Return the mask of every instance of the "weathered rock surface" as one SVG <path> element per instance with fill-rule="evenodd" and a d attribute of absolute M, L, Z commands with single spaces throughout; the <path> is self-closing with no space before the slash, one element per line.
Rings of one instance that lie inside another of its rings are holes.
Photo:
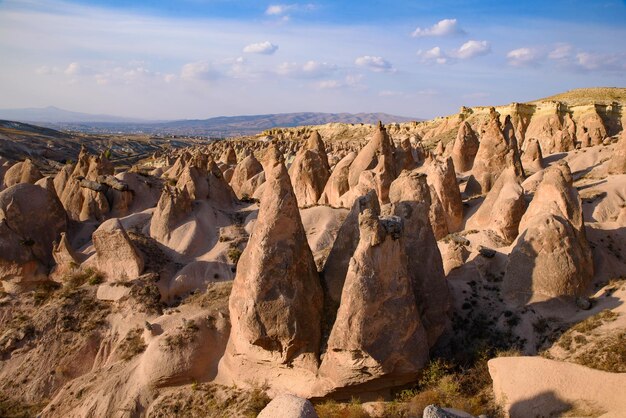
<path fill-rule="evenodd" d="M 314 134 L 309 140 L 309 148 L 300 151 L 294 160 L 289 170 L 292 185 L 299 207 L 305 207 L 315 205 L 320 198 L 330 175 L 327 157 L 320 137 L 318 133 L 316 138 Z"/>
<path fill-rule="evenodd" d="M 96 251 L 95 262 L 95 266 L 106 275 L 108 281 L 123 281 L 134 280 L 143 272 L 144 266 L 144 260 L 142 255 L 133 244 L 119 220 L 114 218 L 104 222 L 93 234 L 93 243 Z"/>
<path fill-rule="evenodd" d="M 474 161 L 471 177 L 466 188 L 466 193 L 471 194 L 485 194 L 492 188 L 499 175 L 508 167 L 513 166 L 517 176 L 523 176 L 523 170 L 520 157 L 519 152 L 515 145 L 517 142 L 513 141 L 514 135 L 511 136 L 512 131 L 507 131 L 507 136 L 503 131 L 499 121 L 499 115 L 493 109 L 490 118 L 485 127 L 480 139 L 480 145 Z"/>
<path fill-rule="evenodd" d="M 347 387 L 368 382 L 389 379 L 399 382 L 412 380 L 428 360 L 428 340 L 418 312 L 411 278 L 408 273 L 402 220 L 397 217 L 379 217 L 378 207 L 372 195 L 359 199 L 359 218 L 360 240 L 349 267 L 342 294 L 340 307 L 328 341 L 327 350 L 322 362 L 319 373 L 322 378 L 329 380 L 338 387 Z M 395 323 L 393 327 L 387 326 L 391 322 Z"/>
<path fill-rule="evenodd" d="M 459 173 L 471 170 L 479 147 L 479 141 L 475 133 L 468 122 L 463 122 L 459 129 L 451 152 L 451 156 L 455 169 Z"/>
<path fill-rule="evenodd" d="M 257 418 L 319 418 L 312 404 L 309 400 L 288 394 L 284 394 L 276 397 L 258 414 Z"/>
<path fill-rule="evenodd" d="M 433 346 L 449 322 L 450 297 L 448 285 L 445 279 L 442 258 L 429 220 L 430 208 L 430 192 L 425 175 L 412 171 L 404 171 L 392 184 L 390 190 L 390 199 L 392 203 L 391 212 L 402 219 L 404 228 L 404 240 L 408 274 L 411 280 L 419 313 L 428 337 L 429 346 Z"/>
<path fill-rule="evenodd" d="M 463 221 L 463 204 L 456 178 L 455 170 L 451 157 L 445 160 L 441 160 L 436 158 L 429 165 L 427 171 L 427 181 L 436 194 L 443 209 L 445 223 L 448 233 L 455 232 L 460 229 Z"/>
<path fill-rule="evenodd" d="M 43 177 L 40 171 L 35 166 L 30 159 L 26 159 L 25 161 L 16 163 L 5 171 L 3 182 L 5 187 L 7 188 L 20 183 L 27 183 L 34 184 L 35 182 Z"/>
<path fill-rule="evenodd" d="M 526 209 L 526 203 L 524 199 L 524 191 L 513 167 L 510 167 L 501 174 L 476 213 L 469 222 L 468 227 L 484 230 L 490 230 L 494 232 L 503 239 L 505 243 L 510 244 L 517 237 L 519 224 L 522 217 Z"/>
<path fill-rule="evenodd" d="M 246 196 L 251 197 L 254 193 L 257 187 L 261 184 L 259 174 L 263 173 L 263 167 L 259 161 L 255 158 L 254 154 L 250 154 L 239 163 L 235 168 L 231 179 L 230 184 L 236 196 L 240 199 Z"/>
<path fill-rule="evenodd" d="M 230 340 L 231 355 L 244 356 L 248 359 L 280 364 L 291 363 L 309 369 L 316 369 L 321 331 L 322 291 L 314 260 L 306 238 L 288 173 L 283 163 L 274 159 L 261 202 L 258 218 L 248 244 L 240 258 L 229 302 L 232 325 Z"/>
<path fill-rule="evenodd" d="M 504 290 L 506 295 L 520 304 L 536 300 L 568 296 L 573 297 L 582 295 L 586 290 L 593 276 L 593 265 L 591 252 L 585 234 L 580 197 L 572 184 L 571 173 L 567 164 L 563 162 L 546 170 L 543 179 L 519 225 L 520 234 L 509 257 L 504 278 Z"/>
<path fill-rule="evenodd" d="M 626 132 L 622 131 L 620 138 L 614 146 L 613 150 L 613 154 L 609 163 L 609 169 L 608 167 L 609 174 L 626 174 Z"/>
<path fill-rule="evenodd" d="M 67 228 L 67 221 L 65 212 L 54 194 L 38 186 L 27 183 L 21 183 L 0 192 L 0 281 L 8 292 L 18 292 L 32 283 L 47 280 L 47 274 L 53 262 L 53 244 Z"/>

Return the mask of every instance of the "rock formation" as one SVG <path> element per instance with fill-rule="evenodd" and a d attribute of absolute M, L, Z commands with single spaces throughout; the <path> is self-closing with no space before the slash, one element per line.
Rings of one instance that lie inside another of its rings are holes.
<path fill-rule="evenodd" d="M 320 204 L 326 204 L 335 207 L 341 206 L 341 197 L 349 191 L 349 173 L 350 167 L 356 157 L 356 153 L 350 152 L 336 164 L 325 186 L 319 201 Z"/>
<path fill-rule="evenodd" d="M 373 169 L 379 164 L 380 157 L 384 156 L 389 166 L 394 163 L 393 156 L 393 143 L 381 123 L 379 125 L 370 141 L 367 144 L 358 154 L 350 166 L 348 179 L 350 188 L 356 187 L 358 183 L 362 172 Z M 395 179 L 395 166 L 391 175 Z M 384 200 L 379 195 L 379 199 Z"/>
<path fill-rule="evenodd" d="M 230 339 L 231 355 L 243 355 L 247 358 L 279 364 L 293 363 L 298 366 L 311 370 L 317 368 L 317 356 L 320 344 L 322 301 L 322 290 L 313 257 L 307 241 L 288 173 L 283 163 L 274 156 L 261 202 L 258 218 L 248 244 L 240 258 L 229 302 L 232 329 Z"/>
<path fill-rule="evenodd" d="M 531 138 L 526 141 L 526 148 L 521 157 L 522 164 L 525 170 L 531 173 L 537 172 L 543 169 L 545 165 L 540 145 L 538 140 L 534 138 Z"/>
<path fill-rule="evenodd" d="M 65 213 L 56 196 L 41 187 L 27 183 L 21 183 L 0 192 L 0 281 L 7 292 L 17 292 L 28 288 L 30 284 L 47 280 L 47 274 L 53 262 L 52 252 L 54 243 L 68 227 Z"/>
<path fill-rule="evenodd" d="M 239 163 L 235 168 L 231 179 L 230 184 L 234 192 L 239 199 L 246 197 L 252 197 L 257 187 L 262 183 L 260 175 L 263 173 L 263 167 L 259 161 L 255 158 L 254 154 L 250 154 Z"/>
<path fill-rule="evenodd" d="M 190 197 L 186 188 L 182 189 L 165 187 L 158 202 L 150 224 L 150 235 L 159 241 L 164 241 L 169 239 L 171 233 L 187 215 L 191 213 L 192 207 L 192 202 Z"/>
<path fill-rule="evenodd" d="M 450 306 L 450 297 L 447 283 L 444 274 L 442 258 L 429 220 L 430 210 L 430 189 L 427 183 L 425 175 L 412 171 L 405 171 L 392 183 L 389 194 L 392 205 L 391 212 L 402 219 L 404 228 L 403 238 L 407 257 L 407 269 L 414 292 L 419 314 L 427 334 L 429 346 L 433 346 L 447 325 Z"/>
<path fill-rule="evenodd" d="M 407 257 L 405 252 L 403 222 L 399 217 L 379 217 L 377 202 L 371 196 L 359 199 L 359 218 L 360 240 L 349 267 L 336 320 L 329 337 L 327 350 L 320 367 L 319 375 L 339 387 L 347 387 L 379 380 L 392 379 L 396 382 L 413 380 L 428 360 L 428 340 L 418 312 L 411 280 L 407 270 Z M 388 325 L 394 323 L 393 328 Z"/>
<path fill-rule="evenodd" d="M 34 184 L 35 182 L 43 177 L 40 171 L 35 166 L 30 159 L 26 159 L 25 161 L 16 163 L 5 172 L 3 182 L 5 187 L 7 188 L 17 184 L 26 183 Z"/>
<path fill-rule="evenodd" d="M 519 225 L 520 234 L 509 257 L 504 278 L 504 290 L 508 297 L 520 303 L 551 298 L 583 295 L 593 276 L 593 267 L 591 251 L 586 239 L 580 198 L 572 183 L 570 168 L 564 162 L 545 170 L 543 179 Z"/>
<path fill-rule="evenodd" d="M 613 149 L 613 153 L 610 161 L 608 170 L 609 174 L 626 174 L 626 132 L 622 131 L 620 138 L 615 144 Z"/>
<path fill-rule="evenodd" d="M 519 224 L 522 217 L 526 209 L 526 203 L 524 199 L 524 191 L 516 174 L 514 167 L 508 167 L 499 177 L 472 219 L 468 227 L 493 231 L 508 245 L 517 237 Z"/>
<path fill-rule="evenodd" d="M 435 158 L 428 167 L 427 172 L 427 181 L 437 196 L 443 209 L 445 221 L 448 233 L 459 231 L 463 221 L 463 204 L 456 178 L 455 169 L 451 158 L 447 158 L 446 160 L 442 160 Z"/>
<path fill-rule="evenodd" d="M 523 176 L 523 170 L 519 154 L 519 150 L 515 147 L 516 142 L 512 141 L 513 135 L 510 139 L 504 134 L 499 121 L 499 115 L 492 107 L 492 112 L 481 136 L 479 148 L 475 158 L 472 170 L 472 175 L 468 182 L 466 189 L 466 193 L 473 194 L 485 194 L 490 190 L 502 171 L 510 166 L 514 167 L 517 176 Z"/>
<path fill-rule="evenodd" d="M 289 171 L 293 189 L 300 207 L 308 207 L 316 204 L 320 198 L 330 175 L 327 157 L 323 143 L 319 135 L 315 132 L 308 141 L 307 149 L 300 151 L 293 161 Z"/>
<path fill-rule="evenodd" d="M 108 282 L 135 280 L 143 271 L 144 265 L 143 257 L 131 241 L 121 223 L 117 218 L 113 218 L 104 222 L 93 234 L 93 243 L 96 251 L 95 262 L 95 266 L 106 275 Z"/>
<path fill-rule="evenodd" d="M 455 169 L 460 173 L 468 171 L 472 169 L 475 157 L 478 151 L 479 145 L 479 141 L 471 126 L 465 120 L 462 124 L 458 131 L 452 150 L 451 155 Z"/>

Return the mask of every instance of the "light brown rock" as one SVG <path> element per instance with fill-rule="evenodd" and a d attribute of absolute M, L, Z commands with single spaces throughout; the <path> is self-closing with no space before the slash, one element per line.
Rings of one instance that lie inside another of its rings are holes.
<path fill-rule="evenodd" d="M 456 178 L 455 169 L 451 158 L 447 158 L 446 160 L 442 160 L 435 158 L 428 167 L 427 172 L 427 181 L 436 193 L 443 208 L 446 226 L 449 233 L 458 231 L 461 227 L 463 220 L 463 204 Z"/>
<path fill-rule="evenodd" d="M 511 135 L 513 131 L 508 126 L 507 131 L 507 135 L 503 132 L 499 120 L 499 115 L 493 108 L 491 115 L 485 127 L 480 139 L 480 145 L 475 158 L 471 176 L 466 187 L 466 194 L 485 194 L 492 188 L 501 172 L 510 166 L 514 166 L 517 176 L 523 176 L 523 170 L 519 154 L 519 150 L 516 147 L 516 141 L 513 141 Z"/>
<path fill-rule="evenodd" d="M 256 189 L 260 184 L 258 180 L 260 175 L 263 171 L 263 167 L 259 161 L 255 158 L 254 154 L 250 154 L 239 163 L 235 168 L 231 179 L 230 184 L 234 192 L 239 199 L 246 197 L 251 197 L 254 193 Z"/>
<path fill-rule="evenodd" d="M 448 324 L 449 319 L 450 297 L 448 285 L 445 279 L 442 258 L 429 220 L 430 208 L 430 191 L 425 175 L 414 171 L 404 171 L 392 184 L 390 190 L 390 199 L 392 203 L 391 213 L 401 218 L 403 222 L 404 232 L 403 238 L 407 257 L 407 270 L 411 281 L 418 310 L 428 337 L 429 347 L 433 346 Z"/>
<path fill-rule="evenodd" d="M 538 140 L 534 138 L 529 138 L 526 142 L 526 148 L 521 156 L 521 160 L 524 168 L 527 172 L 531 173 L 535 173 L 545 168 L 545 164 L 543 158 L 541 147 Z"/>
<path fill-rule="evenodd" d="M 192 212 L 192 201 L 186 188 L 181 190 L 176 188 L 171 188 L 166 186 L 163 190 L 152 217 L 150 228 L 150 236 L 162 242 L 169 239 L 171 232 Z"/>
<path fill-rule="evenodd" d="M 229 347 L 231 356 L 243 356 L 251 361 L 261 361 L 279 364 L 291 363 L 312 371 L 317 367 L 317 355 L 320 343 L 322 303 L 323 295 L 313 256 L 309 248 L 288 173 L 283 163 L 274 157 L 260 205 L 259 214 L 249 242 L 240 258 L 229 302 L 232 325 Z"/>
<path fill-rule="evenodd" d="M 609 174 L 626 174 L 626 130 L 623 130 L 618 141 L 614 146 L 608 170 Z"/>
<path fill-rule="evenodd" d="M 108 281 L 127 281 L 136 279 L 143 272 L 144 262 L 142 254 L 138 251 L 128 236 L 125 230 L 117 217 L 104 222 L 92 235 L 93 243 L 96 253 L 95 266 L 106 275 Z"/>
<path fill-rule="evenodd" d="M 519 225 L 520 234 L 509 257 L 504 278 L 503 289 L 507 297 L 519 304 L 559 297 L 569 297 L 580 296 L 584 294 L 593 277 L 593 268 L 592 255 L 585 234 L 580 197 L 572 184 L 571 173 L 566 163 L 563 162 L 545 170 L 543 179 Z"/>
<path fill-rule="evenodd" d="M 378 386 L 389 379 L 396 383 L 409 381 L 415 378 L 428 359 L 428 343 L 426 333 L 420 319 L 410 278 L 407 271 L 407 262 L 403 237 L 402 220 L 397 217 L 380 218 L 373 195 L 359 199 L 359 218 L 360 240 L 349 267 L 342 294 L 340 307 L 328 341 L 328 346 L 319 371 L 321 377 L 330 381 L 338 387 L 352 386 L 369 382 Z"/>
<path fill-rule="evenodd" d="M 299 207 L 308 207 L 316 204 L 320 198 L 330 174 L 327 165 L 326 154 L 322 154 L 316 150 L 305 149 L 296 156 L 289 170 L 292 186 L 298 202 Z"/>
<path fill-rule="evenodd" d="M 455 169 L 460 173 L 471 170 L 479 147 L 479 140 L 468 122 L 464 121 L 459 128 L 452 150 L 451 155 Z"/>
<path fill-rule="evenodd" d="M 500 176 L 471 220 L 468 227 L 483 230 L 490 230 L 494 232 L 508 245 L 517 237 L 519 224 L 522 217 L 526 209 L 526 203 L 524 199 L 524 191 L 513 167 L 509 167 Z"/>
<path fill-rule="evenodd" d="M 24 161 L 16 163 L 5 172 L 3 182 L 5 187 L 7 188 L 17 184 L 26 183 L 34 184 L 35 182 L 43 177 L 41 173 L 29 158 Z"/>
<path fill-rule="evenodd" d="M 320 204 L 326 204 L 335 207 L 342 207 L 341 197 L 349 191 L 349 169 L 357 154 L 353 152 L 350 152 L 336 164 L 325 186 L 319 201 Z"/>
<path fill-rule="evenodd" d="M 53 244 L 67 228 L 67 222 L 65 213 L 56 196 L 41 187 L 27 183 L 21 183 L 0 192 L 0 279 L 6 292 L 17 292 L 27 288 L 31 283 L 47 280 L 47 274 L 53 263 Z"/>

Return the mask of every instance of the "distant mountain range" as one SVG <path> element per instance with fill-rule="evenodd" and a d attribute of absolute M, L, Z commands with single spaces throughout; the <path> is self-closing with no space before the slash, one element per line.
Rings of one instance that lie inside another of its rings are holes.
<path fill-rule="evenodd" d="M 144 133 L 149 134 L 224 137 L 251 135 L 276 127 L 293 127 L 307 125 L 320 125 L 333 122 L 344 123 L 375 123 L 380 121 L 384 123 L 403 122 L 420 119 L 397 116 L 384 113 L 329 113 L 307 112 L 294 113 L 236 116 L 223 116 L 206 119 L 163 121 L 154 121 L 120 117 L 107 115 L 95 115 L 84 113 L 68 111 L 54 107 L 44 108 L 10 109 L 0 109 L 0 119 L 37 124 L 58 129 L 92 133 Z"/>

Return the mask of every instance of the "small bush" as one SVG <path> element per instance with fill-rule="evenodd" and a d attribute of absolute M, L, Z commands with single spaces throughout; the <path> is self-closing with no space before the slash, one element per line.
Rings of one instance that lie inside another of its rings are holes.
<path fill-rule="evenodd" d="M 142 336 L 143 330 L 140 328 L 136 328 L 129 331 L 119 347 L 120 355 L 123 361 L 127 361 L 131 359 L 137 355 L 145 351 L 146 345 L 144 341 Z"/>
<path fill-rule="evenodd" d="M 227 255 L 229 259 L 233 264 L 237 265 L 242 253 L 242 252 L 239 248 L 235 247 L 230 247 L 228 251 Z"/>
<path fill-rule="evenodd" d="M 369 418 L 370 416 L 362 407 L 359 399 L 353 398 L 350 403 L 339 403 L 333 400 L 328 400 L 322 403 L 315 405 L 315 409 L 319 417 L 320 418 Z"/>

